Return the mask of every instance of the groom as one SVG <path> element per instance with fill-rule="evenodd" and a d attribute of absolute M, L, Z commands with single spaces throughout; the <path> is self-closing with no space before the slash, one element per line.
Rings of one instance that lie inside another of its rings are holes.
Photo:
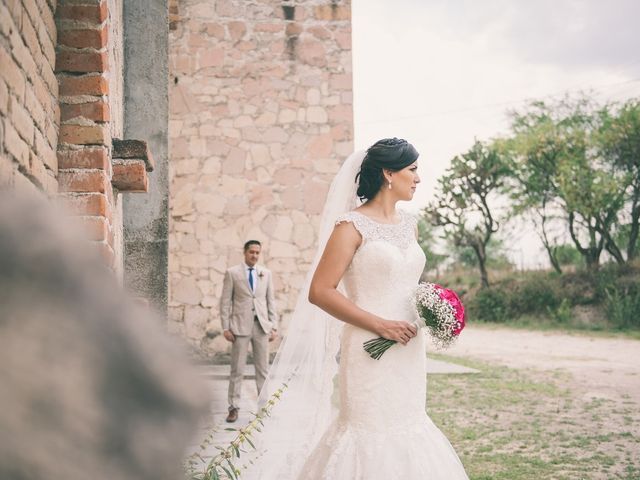
<path fill-rule="evenodd" d="M 231 357 L 231 371 L 228 393 L 229 411 L 226 421 L 233 422 L 237 421 L 242 382 L 249 343 L 252 344 L 257 389 L 259 394 L 268 372 L 269 343 L 277 337 L 277 317 L 275 308 L 274 291 L 271 271 L 257 264 L 261 251 L 261 243 L 256 240 L 250 240 L 244 244 L 244 262 L 228 269 L 225 274 L 220 305 L 220 312 L 224 338 L 232 342 Z"/>

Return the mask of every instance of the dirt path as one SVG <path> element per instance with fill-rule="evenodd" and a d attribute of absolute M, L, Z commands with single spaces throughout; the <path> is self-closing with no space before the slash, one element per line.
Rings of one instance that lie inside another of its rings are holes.
<path fill-rule="evenodd" d="M 530 368 L 546 371 L 559 370 L 569 372 L 585 397 L 605 398 L 615 400 L 630 399 L 640 403 L 640 340 L 603 338 L 574 334 L 526 330 L 480 325 L 475 325 L 465 329 L 457 344 L 445 352 L 449 355 L 473 358 L 498 363 L 515 368 Z"/>
<path fill-rule="evenodd" d="M 444 399 L 443 405 L 432 405 L 447 413 L 447 400 L 462 390 L 472 401 L 463 409 L 449 414 L 449 421 L 455 424 L 452 433 L 472 431 L 475 435 L 460 435 L 456 439 L 467 456 L 472 472 L 484 479 L 487 471 L 504 472 L 499 478 L 522 479 L 544 478 L 552 479 L 627 480 L 640 479 L 640 340 L 612 338 L 557 332 L 538 331 L 481 325 L 473 325 L 465 330 L 455 346 L 444 352 L 447 358 L 465 358 L 512 369 L 495 375 L 489 370 L 486 376 L 463 381 L 453 376 L 432 380 L 432 386 Z"/>

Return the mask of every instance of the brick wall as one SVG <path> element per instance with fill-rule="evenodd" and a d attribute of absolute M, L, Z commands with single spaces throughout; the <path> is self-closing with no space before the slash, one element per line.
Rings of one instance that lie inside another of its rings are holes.
<path fill-rule="evenodd" d="M 0 2 L 0 187 L 41 192 L 61 200 L 84 229 L 87 238 L 106 264 L 121 277 L 123 268 L 123 212 L 121 192 L 146 192 L 148 184 L 146 172 L 152 170 L 152 159 L 145 142 L 135 141 L 119 142 L 120 152 L 114 146 L 113 139 L 122 139 L 124 130 L 123 39 L 123 0 L 13 0 Z"/>
<path fill-rule="evenodd" d="M 54 21 L 55 0 L 15 0 L 0 3 L 0 186 L 19 190 L 40 190 L 50 195 L 56 193 L 58 167 L 56 155 L 59 117 L 58 100 L 58 84 L 54 74 L 55 59 L 56 29 Z"/>
<path fill-rule="evenodd" d="M 121 3 L 110 0 L 63 1 L 59 3 L 56 15 L 58 38 L 56 72 L 60 86 L 60 130 L 58 146 L 59 176 L 59 190 L 61 196 L 83 226 L 91 243 L 102 255 L 106 264 L 121 274 L 122 253 L 121 226 L 122 208 L 118 193 L 112 186 L 112 138 L 122 134 L 122 56 Z"/>
<path fill-rule="evenodd" d="M 82 4 L 61 1 L 55 16 L 59 31 L 56 72 L 60 83 L 60 97 L 61 123 L 58 149 L 59 169 L 59 190 L 66 203 L 84 226 L 90 240 L 103 256 L 106 264 L 113 267 L 115 259 L 114 251 L 113 218 L 115 198 L 111 183 L 112 174 L 110 153 L 111 139 L 109 94 L 110 94 L 108 46 L 109 42 L 108 7 L 107 1 Z"/>
<path fill-rule="evenodd" d="M 224 351 L 229 345 L 220 335 L 218 304 L 225 269 L 241 261 L 243 241 L 254 239 L 262 240 L 265 264 L 274 271 L 278 301 L 285 325 L 314 254 L 320 213 L 332 178 L 353 147 L 350 1 L 309 0 L 302 2 L 271 0 L 183 0 L 170 2 L 170 184 L 171 208 L 169 274 L 170 286 L 170 327 L 211 353 Z"/>

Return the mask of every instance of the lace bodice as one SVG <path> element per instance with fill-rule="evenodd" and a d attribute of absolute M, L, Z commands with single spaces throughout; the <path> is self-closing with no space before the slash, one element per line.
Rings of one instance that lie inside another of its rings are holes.
<path fill-rule="evenodd" d="M 412 307 L 412 293 L 419 280 L 425 264 L 425 257 L 415 238 L 415 219 L 407 213 L 400 211 L 401 221 L 397 224 L 382 224 L 356 211 L 352 211 L 338 217 L 336 223 L 351 222 L 362 236 L 363 240 L 343 278 L 343 283 L 348 297 L 363 309 L 386 318 L 413 320 L 415 311 Z"/>
<path fill-rule="evenodd" d="M 380 223 L 356 211 L 350 211 L 338 217 L 336 224 L 344 222 L 351 222 L 362 236 L 364 241 L 378 240 L 385 241 L 394 245 L 401 249 L 406 247 L 415 240 L 415 234 L 416 222 L 415 218 L 403 211 L 399 211 L 401 220 L 398 224 L 386 224 Z"/>

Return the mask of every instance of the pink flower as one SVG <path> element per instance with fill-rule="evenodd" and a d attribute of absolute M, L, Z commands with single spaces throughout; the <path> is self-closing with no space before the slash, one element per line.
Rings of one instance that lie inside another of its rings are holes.
<path fill-rule="evenodd" d="M 455 292 L 449 289 L 444 288 L 438 284 L 437 287 L 438 294 L 441 298 L 449 303 L 454 309 L 455 316 L 457 320 L 456 328 L 454 329 L 453 334 L 457 336 L 461 332 L 465 325 L 465 313 L 464 306 Z"/>

